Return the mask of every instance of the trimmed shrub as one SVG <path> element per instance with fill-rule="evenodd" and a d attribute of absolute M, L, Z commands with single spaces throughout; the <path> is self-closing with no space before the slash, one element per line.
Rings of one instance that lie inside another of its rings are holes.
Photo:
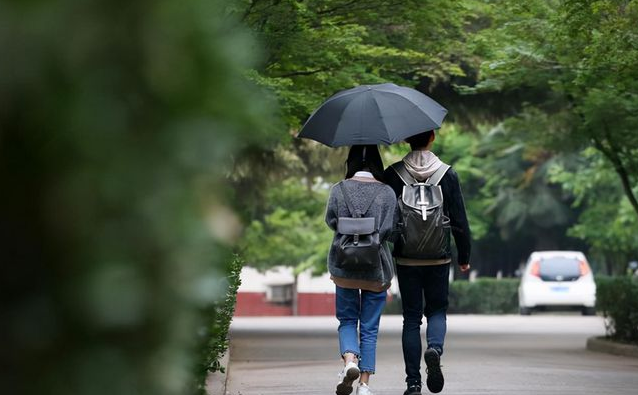
<path fill-rule="evenodd" d="M 220 371 L 224 372 L 224 367 L 220 365 L 219 360 L 225 353 L 229 345 L 228 336 L 229 327 L 234 313 L 236 301 L 237 291 L 241 283 L 240 275 L 243 265 L 243 261 L 238 257 L 235 258 L 231 264 L 230 271 L 228 278 L 228 289 L 225 299 L 212 305 L 209 309 L 210 315 L 209 314 L 210 323 L 208 328 L 209 336 L 206 349 L 207 353 L 206 362 L 206 366 L 211 372 Z"/>
<path fill-rule="evenodd" d="M 521 280 L 515 279 L 506 279 L 480 278 L 473 282 L 465 281 L 455 281 L 450 284 L 449 307 L 449 313 L 472 314 L 512 314 L 518 312 L 518 286 Z"/>
<path fill-rule="evenodd" d="M 597 280 L 597 310 L 603 313 L 606 320 L 607 335 L 612 339 L 617 341 L 638 344 L 638 280 L 630 277 L 614 277 L 610 278 L 602 278 Z"/>
<path fill-rule="evenodd" d="M 224 285 L 227 289 L 225 295 L 217 301 L 211 304 L 203 311 L 204 319 L 204 324 L 199 332 L 200 340 L 198 350 L 200 354 L 199 362 L 196 368 L 196 381 L 197 393 L 201 394 L 205 394 L 205 384 L 208 373 L 220 371 L 225 373 L 225 367 L 221 365 L 220 360 L 227 350 L 229 345 L 228 331 L 234 313 L 236 301 L 237 291 L 241 283 L 240 276 L 243 265 L 243 261 L 239 256 L 235 256 L 229 265 L 226 278 L 227 283 Z"/>

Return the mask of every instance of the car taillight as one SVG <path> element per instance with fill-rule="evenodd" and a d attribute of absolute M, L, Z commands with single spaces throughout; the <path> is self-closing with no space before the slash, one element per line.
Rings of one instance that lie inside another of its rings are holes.
<path fill-rule="evenodd" d="M 580 261 L 579 265 L 580 271 L 580 275 L 583 276 L 587 275 L 590 271 L 589 267 L 585 261 Z"/>
<path fill-rule="evenodd" d="M 541 278 L 540 277 L 540 266 L 539 262 L 535 261 L 537 262 L 533 262 L 531 266 L 530 273 L 533 276 Z"/>

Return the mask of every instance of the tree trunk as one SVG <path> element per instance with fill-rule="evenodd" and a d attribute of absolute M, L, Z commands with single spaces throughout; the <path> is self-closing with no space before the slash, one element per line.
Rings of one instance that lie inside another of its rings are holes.
<path fill-rule="evenodd" d="M 606 147 L 601 140 L 594 138 L 595 147 L 612 163 L 616 172 L 620 178 L 624 192 L 636 214 L 638 217 L 638 200 L 633 192 L 628 172 L 611 141 L 607 138 L 608 147 Z"/>
<path fill-rule="evenodd" d="M 292 296 L 292 315 L 297 317 L 298 313 L 298 289 L 297 291 L 298 283 L 298 274 L 294 274 L 294 278 L 292 290 L 293 295 Z"/>
<path fill-rule="evenodd" d="M 629 201 L 638 216 L 638 201 L 632 189 L 631 184 L 628 173 L 626 169 L 619 160 L 618 165 L 614 164 L 615 169 L 621 180 L 623 187 L 623 189 Z"/>
<path fill-rule="evenodd" d="M 611 255 L 607 253 L 603 255 L 605 260 L 606 274 L 609 276 L 611 276 L 615 274 L 613 269 L 613 265 L 612 260 L 609 255 Z"/>

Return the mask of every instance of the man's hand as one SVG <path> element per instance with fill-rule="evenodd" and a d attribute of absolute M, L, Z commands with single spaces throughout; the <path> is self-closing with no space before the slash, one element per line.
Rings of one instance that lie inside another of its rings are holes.
<path fill-rule="evenodd" d="M 461 272 L 465 272 L 469 271 L 470 267 L 471 267 L 470 264 L 461 264 L 460 267 Z"/>

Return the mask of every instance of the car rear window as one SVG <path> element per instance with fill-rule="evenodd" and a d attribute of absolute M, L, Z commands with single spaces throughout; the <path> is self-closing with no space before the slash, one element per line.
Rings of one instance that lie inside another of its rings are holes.
<path fill-rule="evenodd" d="M 574 258 L 562 257 L 553 257 L 551 258 L 545 258 L 540 261 L 540 276 L 543 280 L 556 281 L 572 281 L 580 277 L 580 261 Z"/>

